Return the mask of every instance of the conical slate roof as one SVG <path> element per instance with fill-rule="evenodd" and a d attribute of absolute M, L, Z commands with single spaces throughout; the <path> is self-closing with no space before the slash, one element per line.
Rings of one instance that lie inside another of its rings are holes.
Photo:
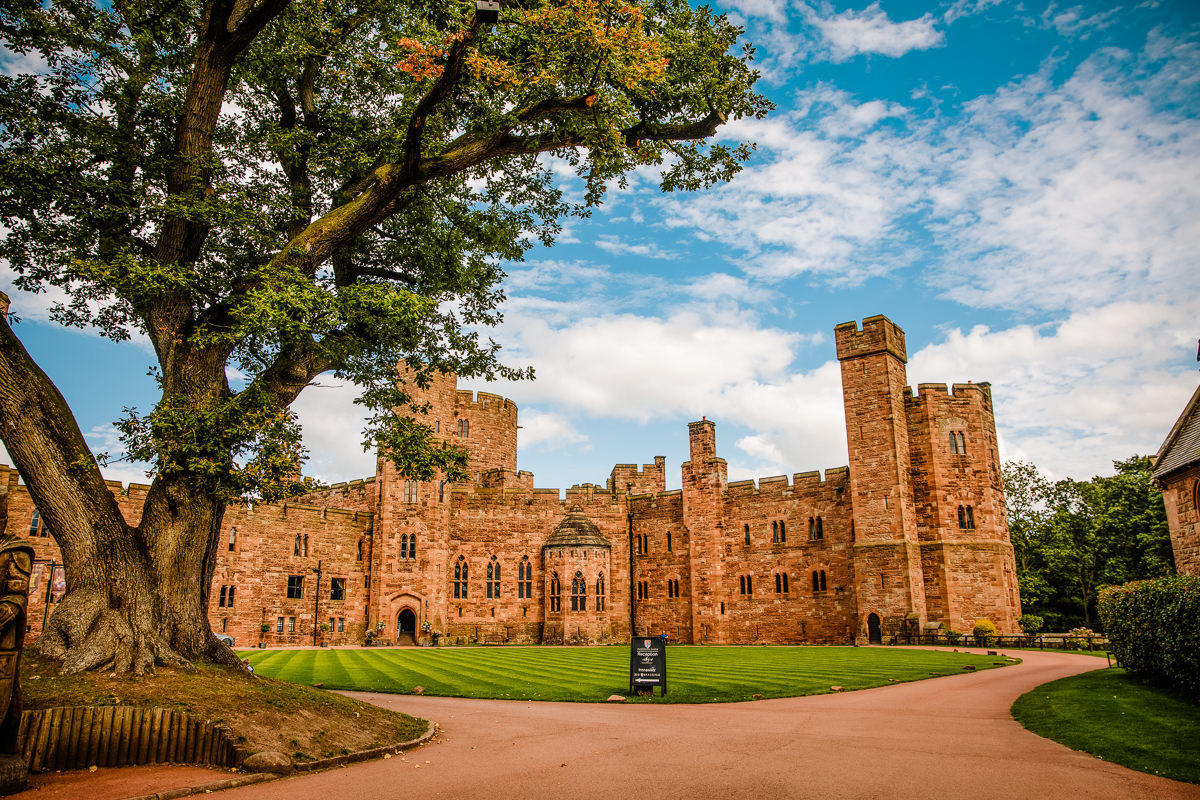
<path fill-rule="evenodd" d="M 544 543 L 543 547 L 586 546 L 611 548 L 610 543 L 600 532 L 596 525 L 587 518 L 577 503 L 571 507 L 567 514 Z"/>

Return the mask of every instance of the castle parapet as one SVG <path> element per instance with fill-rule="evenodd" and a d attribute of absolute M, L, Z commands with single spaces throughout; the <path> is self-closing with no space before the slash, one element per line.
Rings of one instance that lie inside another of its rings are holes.
<path fill-rule="evenodd" d="M 855 321 L 840 324 L 835 327 L 836 352 L 838 360 L 842 361 L 883 352 L 890 353 L 902 362 L 907 362 L 904 332 L 887 317 L 880 315 L 864 318 L 861 331 Z"/>
<path fill-rule="evenodd" d="M 655 456 L 653 464 L 645 464 L 640 471 L 637 464 L 618 464 L 614 466 L 607 483 L 608 489 L 612 493 L 647 494 L 654 494 L 665 490 L 665 456 Z"/>

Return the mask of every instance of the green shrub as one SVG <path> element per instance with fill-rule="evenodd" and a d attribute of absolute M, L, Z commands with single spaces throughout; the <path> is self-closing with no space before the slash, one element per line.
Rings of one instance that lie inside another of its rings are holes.
<path fill-rule="evenodd" d="M 987 647 L 994 646 L 997 640 L 996 635 L 997 630 L 995 624 L 988 619 L 982 618 L 976 620 L 972 633 L 976 640 L 977 645 Z"/>
<path fill-rule="evenodd" d="M 1104 588 L 1099 595 L 1099 612 L 1110 643 L 1109 648 L 1120 664 L 1143 680 L 1169 689 L 1190 700 L 1200 701 L 1200 576 L 1174 576 Z"/>
<path fill-rule="evenodd" d="M 1044 621 L 1042 615 L 1024 614 L 1018 620 L 1018 624 L 1024 634 L 1031 635 L 1035 635 L 1043 629 Z"/>

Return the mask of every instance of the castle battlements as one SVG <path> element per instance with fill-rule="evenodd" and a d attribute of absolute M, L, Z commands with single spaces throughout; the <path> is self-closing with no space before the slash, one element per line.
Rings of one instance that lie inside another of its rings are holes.
<path fill-rule="evenodd" d="M 517 407 L 515 403 L 507 398 L 496 394 L 483 391 L 475 392 L 471 390 L 456 390 L 455 403 L 457 409 L 468 409 L 482 411 L 503 411 L 515 417 L 517 413 Z"/>
<path fill-rule="evenodd" d="M 880 314 L 863 319 L 861 331 L 856 321 L 839 324 L 835 328 L 836 355 L 839 361 L 886 352 L 896 357 L 902 362 L 907 362 L 904 332 L 895 323 Z"/>

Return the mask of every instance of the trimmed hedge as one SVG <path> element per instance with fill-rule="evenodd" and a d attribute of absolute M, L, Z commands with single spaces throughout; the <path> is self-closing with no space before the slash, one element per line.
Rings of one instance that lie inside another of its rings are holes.
<path fill-rule="evenodd" d="M 1104 588 L 1099 595 L 1099 610 L 1110 645 L 1110 650 L 1120 664 L 1130 672 L 1149 682 L 1169 689 L 1192 701 L 1200 701 L 1200 576 L 1174 576 Z"/>

